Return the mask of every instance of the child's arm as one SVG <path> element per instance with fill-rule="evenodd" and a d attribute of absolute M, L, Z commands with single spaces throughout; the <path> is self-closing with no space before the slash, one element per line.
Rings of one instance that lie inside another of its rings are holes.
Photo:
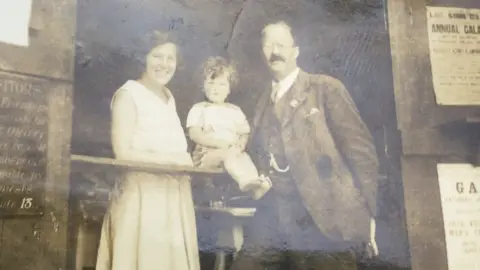
<path fill-rule="evenodd" d="M 231 142 L 217 138 L 217 137 L 213 136 L 214 132 L 206 132 L 200 127 L 192 126 L 188 128 L 188 133 L 190 138 L 197 144 L 208 147 L 217 148 L 228 148 L 231 143 Z"/>
<path fill-rule="evenodd" d="M 193 142 L 200 145 L 207 147 L 218 148 L 224 148 L 228 147 L 228 144 L 219 140 L 215 138 L 214 133 L 204 129 L 205 125 L 205 110 L 208 103 L 201 102 L 194 105 L 190 110 L 188 114 L 187 119 L 186 127 L 188 131 L 188 135 Z"/>

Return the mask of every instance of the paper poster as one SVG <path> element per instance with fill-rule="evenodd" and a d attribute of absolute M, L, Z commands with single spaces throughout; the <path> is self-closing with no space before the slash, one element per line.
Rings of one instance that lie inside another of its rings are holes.
<path fill-rule="evenodd" d="M 441 105 L 480 105 L 480 9 L 468 9 L 445 7 L 427 7 L 427 14 L 429 45 L 433 84 L 437 103 Z"/>
<path fill-rule="evenodd" d="M 476 168 L 468 164 L 438 164 L 437 166 L 445 232 L 448 263 L 448 270 L 480 270 L 480 168 Z"/>
<path fill-rule="evenodd" d="M 29 34 L 28 36 L 30 18 L 31 14 L 32 0 L 0 0 L 0 43 L 6 43 L 19 46 L 28 46 L 29 42 Z"/>

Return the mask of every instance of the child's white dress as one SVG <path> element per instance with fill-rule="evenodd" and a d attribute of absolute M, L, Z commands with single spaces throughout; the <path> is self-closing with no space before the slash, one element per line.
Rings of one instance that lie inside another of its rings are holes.
<path fill-rule="evenodd" d="M 220 140 L 235 141 L 242 135 L 250 133 L 250 127 L 245 115 L 239 107 L 230 103 L 225 103 L 219 104 L 207 102 L 201 102 L 194 105 L 188 113 L 186 127 L 197 127 L 202 128 L 204 132 L 212 132 L 213 136 Z M 237 149 L 233 149 L 225 154 L 222 159 L 218 159 L 219 163 L 214 165 L 218 166 L 223 165 L 226 170 L 239 185 L 241 190 L 246 185 L 258 179 L 258 172 L 254 164 L 248 154 Z M 200 145 L 196 145 L 194 152 L 216 151 L 217 150 Z"/>

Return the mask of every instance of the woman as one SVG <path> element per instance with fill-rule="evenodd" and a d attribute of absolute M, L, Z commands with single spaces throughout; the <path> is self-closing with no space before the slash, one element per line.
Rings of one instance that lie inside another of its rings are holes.
<path fill-rule="evenodd" d="M 113 192 L 110 205 L 103 224 L 96 270 L 200 270 L 194 210 L 189 175 L 155 174 L 138 171 L 128 171 L 123 181 Z M 177 64 L 177 47 L 167 36 L 156 33 L 156 43 L 146 57 L 145 69 L 140 79 L 127 81 L 115 94 L 112 100 L 112 143 L 116 159 L 172 165 L 192 165 L 191 157 L 187 151 L 187 141 L 176 111 L 174 97 L 166 86 L 175 72 Z"/>

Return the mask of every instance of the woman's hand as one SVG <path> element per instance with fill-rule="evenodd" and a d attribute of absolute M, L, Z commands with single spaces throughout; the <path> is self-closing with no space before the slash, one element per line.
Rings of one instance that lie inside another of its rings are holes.
<path fill-rule="evenodd" d="M 224 159 L 225 155 L 227 154 L 228 148 L 224 148 L 226 149 L 210 149 L 202 151 L 198 151 L 193 154 L 193 160 L 194 166 L 201 167 L 217 167 L 221 164 Z"/>
<path fill-rule="evenodd" d="M 196 167 L 201 167 L 202 165 L 202 160 L 206 152 L 206 151 L 202 150 L 204 151 L 195 151 L 192 153 L 192 157 L 193 165 Z"/>

